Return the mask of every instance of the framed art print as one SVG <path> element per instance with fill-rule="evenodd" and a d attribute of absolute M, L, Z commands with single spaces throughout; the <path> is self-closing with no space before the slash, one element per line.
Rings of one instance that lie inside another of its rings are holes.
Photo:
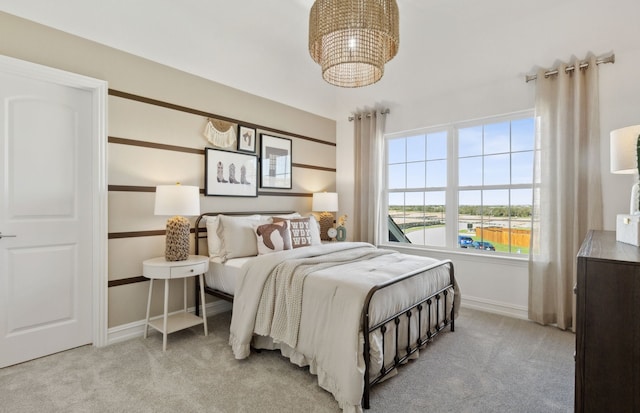
<path fill-rule="evenodd" d="M 257 197 L 257 180 L 258 176 L 257 161 L 257 156 L 253 155 L 210 148 L 205 148 L 205 196 L 212 196 Z"/>
<path fill-rule="evenodd" d="M 240 151 L 254 153 L 256 152 L 256 130 L 245 126 L 239 125 L 238 128 L 238 140 L 237 149 Z"/>
<path fill-rule="evenodd" d="M 261 150 L 261 163 L 260 184 L 262 188 L 277 188 L 292 189 L 292 143 L 291 139 L 272 136 L 264 134 L 260 134 Z"/>

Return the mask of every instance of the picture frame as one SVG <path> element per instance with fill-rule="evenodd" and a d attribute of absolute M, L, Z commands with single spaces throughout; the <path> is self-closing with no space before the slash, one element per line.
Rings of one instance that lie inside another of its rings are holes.
<path fill-rule="evenodd" d="M 238 125 L 237 150 L 243 152 L 256 153 L 256 129 L 241 125 Z"/>
<path fill-rule="evenodd" d="M 261 158 L 260 175 L 260 184 L 262 188 L 292 189 L 292 140 L 288 138 L 277 137 L 265 134 L 260 134 L 260 142 L 261 146 L 260 153 Z"/>
<path fill-rule="evenodd" d="M 228 151 L 206 147 L 205 150 L 205 196 L 257 197 L 258 162 L 256 155 Z"/>

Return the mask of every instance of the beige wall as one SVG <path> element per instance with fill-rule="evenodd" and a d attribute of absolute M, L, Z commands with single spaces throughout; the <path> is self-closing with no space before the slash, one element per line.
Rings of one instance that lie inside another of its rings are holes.
<path fill-rule="evenodd" d="M 255 198 L 219 197 L 201 197 L 201 211 L 242 211 L 297 210 L 305 213 L 311 210 L 311 193 L 322 190 L 335 190 L 336 146 L 336 125 L 334 121 L 184 73 L 156 63 L 0 12 L 0 54 L 108 81 L 110 89 L 128 93 L 283 132 L 269 134 L 292 138 L 293 170 L 293 189 L 286 190 L 259 189 L 261 195 Z M 204 146 L 211 146 L 202 135 L 207 116 L 168 108 L 111 95 L 108 101 L 108 128 L 111 141 L 108 146 L 109 222 L 109 281 L 128 280 L 142 275 L 142 260 L 164 254 L 164 236 L 132 236 L 136 231 L 164 230 L 165 218 L 153 216 L 154 186 L 179 182 L 204 188 Z M 148 282 L 134 282 L 109 287 L 109 327 L 121 326 L 144 319 Z M 179 282 L 172 286 L 171 310 L 179 308 L 182 288 Z M 149 147 L 148 143 L 175 146 L 176 150 Z M 112 142 L 114 137 L 132 140 L 132 145 Z M 158 289 L 154 300 L 159 304 L 162 289 Z M 152 312 L 161 312 L 158 304 Z M 278 196 L 267 194 L 278 191 Z"/>

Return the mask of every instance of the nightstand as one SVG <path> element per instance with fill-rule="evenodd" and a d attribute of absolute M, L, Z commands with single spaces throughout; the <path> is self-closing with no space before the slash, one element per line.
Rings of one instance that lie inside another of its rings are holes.
<path fill-rule="evenodd" d="M 209 258 L 204 256 L 190 255 L 187 260 L 177 261 L 167 261 L 163 256 L 143 261 L 143 276 L 150 279 L 144 338 L 147 338 L 148 329 L 149 325 L 163 334 L 163 351 L 166 351 L 167 335 L 173 332 L 188 328 L 200 324 L 204 324 L 204 335 L 208 336 L 208 332 L 204 296 L 204 285 L 203 274 L 208 272 Z M 184 280 L 184 311 L 168 316 L 169 280 L 180 278 Z M 202 318 L 187 312 L 187 277 L 199 276 L 199 280 L 202 309 Z M 154 280 L 161 279 L 165 280 L 163 317 L 149 321 Z"/>

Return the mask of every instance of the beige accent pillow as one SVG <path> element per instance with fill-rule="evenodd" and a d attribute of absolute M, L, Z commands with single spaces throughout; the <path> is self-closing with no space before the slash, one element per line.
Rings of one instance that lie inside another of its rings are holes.
<path fill-rule="evenodd" d="M 291 240 L 291 235 L 289 229 L 289 223 L 286 219 L 277 223 L 263 224 L 262 225 L 254 224 L 254 229 L 257 240 L 257 245 L 258 255 L 268 254 L 273 252 L 292 249 Z"/>
<path fill-rule="evenodd" d="M 236 216 L 218 215 L 219 219 L 219 224 L 217 230 L 217 234 L 221 241 L 221 252 L 220 257 L 223 263 L 228 259 L 235 258 L 259 255 L 258 254 L 253 224 L 265 224 L 269 223 L 269 218 L 258 215 L 244 216 Z"/>

